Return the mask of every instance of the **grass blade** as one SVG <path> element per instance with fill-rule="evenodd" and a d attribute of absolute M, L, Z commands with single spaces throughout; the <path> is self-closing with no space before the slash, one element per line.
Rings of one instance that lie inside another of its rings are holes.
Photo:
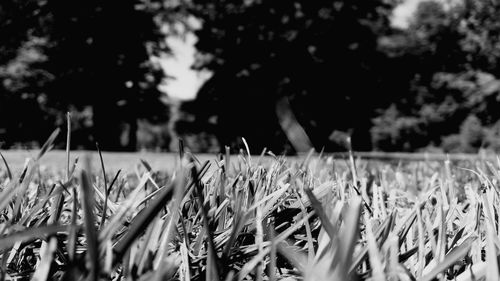
<path fill-rule="evenodd" d="M 99 230 L 100 228 L 101 230 L 104 225 L 106 218 L 108 202 L 108 194 L 109 196 L 108 188 L 107 177 L 105 169 L 105 167 L 101 151 L 99 147 L 99 145 L 96 141 L 96 147 L 99 155 L 101 167 L 103 175 L 104 187 L 104 204 L 102 214 L 101 221 L 99 225 Z"/>
<path fill-rule="evenodd" d="M 143 233 L 148 226 L 159 213 L 165 205 L 169 202 L 172 197 L 173 193 L 173 183 L 167 187 L 162 188 L 158 193 L 151 203 L 147 207 L 140 211 L 138 215 L 134 218 L 129 227 L 124 237 L 119 240 L 115 246 L 113 250 L 115 255 L 114 264 L 116 265 L 123 257 L 126 252 L 130 247 L 133 242 Z"/>
<path fill-rule="evenodd" d="M 71 134 L 71 116 L 70 112 L 67 112 L 66 117 L 67 123 L 67 127 L 66 146 L 66 150 L 67 158 L 66 156 L 67 161 L 66 170 L 66 181 L 69 182 L 71 173 L 70 170 L 70 154 Z"/>
<path fill-rule="evenodd" d="M 330 219 L 327 215 L 321 203 L 316 197 L 313 193 L 311 189 L 307 188 L 304 188 L 304 190 L 307 195 L 308 196 L 312 206 L 316 213 L 319 217 L 323 228 L 324 228 L 330 239 L 332 241 L 335 239 L 338 232 L 338 227 L 335 227 L 330 220 Z"/>
<path fill-rule="evenodd" d="M 219 280 L 219 268 L 220 262 L 216 254 L 215 249 L 215 244 L 213 240 L 213 232 L 208 215 L 208 210 L 206 209 L 204 196 L 203 193 L 203 187 L 199 179 L 199 175 L 195 165 L 192 165 L 191 173 L 196 189 L 197 193 L 196 197 L 200 208 L 203 219 L 203 226 L 207 233 L 207 249 L 208 247 L 206 278 L 208 280 Z"/>
<path fill-rule="evenodd" d="M 35 281 L 43 281 L 47 280 L 53 259 L 55 253 L 57 249 L 57 240 L 54 236 L 50 238 L 49 243 L 43 242 L 40 251 L 41 260 L 39 265 L 33 275 L 32 280 Z"/>
<path fill-rule="evenodd" d="M 343 228 L 338 238 L 339 246 L 338 256 L 339 260 L 339 268 L 340 278 L 344 280 L 348 279 L 348 270 L 352 260 L 352 256 L 354 251 L 355 244 L 359 236 L 359 226 L 361 211 L 361 199 L 358 197 L 354 197 L 351 201 L 343 222 Z"/>
<path fill-rule="evenodd" d="M 7 171 L 8 177 L 11 181 L 13 178 L 12 173 L 10 168 L 5 158 L 1 152 L 0 151 L 0 156 L 2 159 Z"/>
<path fill-rule="evenodd" d="M 439 274 L 444 271 L 464 257 L 468 253 L 470 249 L 472 244 L 477 237 L 470 237 L 463 242 L 463 243 L 458 246 L 454 248 L 447 254 L 442 262 L 438 264 L 433 268 L 431 272 L 422 277 L 417 280 L 419 281 L 428 281 L 432 280 Z"/>
<path fill-rule="evenodd" d="M 58 128 L 54 130 L 54 131 L 49 137 L 40 150 L 40 151 L 37 157 L 36 156 L 36 161 L 37 161 L 47 152 L 52 148 L 52 146 L 60 131 L 60 129 Z"/>
<path fill-rule="evenodd" d="M 22 231 L 16 232 L 0 237 L 0 251 L 3 251 L 14 246 L 15 243 L 20 242 L 26 242 L 31 241 L 55 234 L 59 232 L 64 232 L 68 230 L 68 226 L 56 225 L 48 225 L 50 226 L 45 226 L 34 228 L 29 228 Z"/>
<path fill-rule="evenodd" d="M 81 190 L 81 199 L 83 210 L 83 214 L 85 230 L 85 235 L 87 243 L 87 251 L 86 253 L 87 265 L 89 272 L 89 280 L 92 281 L 97 280 L 99 270 L 98 247 L 98 243 L 96 231 L 95 227 L 94 202 L 94 191 L 89 179 L 85 170 L 81 170 L 80 177 L 81 182 L 80 186 Z M 89 160 L 87 158 L 87 163 Z M 89 170 L 89 167 L 86 168 Z"/>

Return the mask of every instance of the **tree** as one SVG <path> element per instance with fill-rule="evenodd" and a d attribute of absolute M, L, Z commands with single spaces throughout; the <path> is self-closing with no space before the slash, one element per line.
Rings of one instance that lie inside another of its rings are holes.
<path fill-rule="evenodd" d="M 461 128 L 470 127 L 471 120 L 468 116 L 472 115 L 479 119 L 479 126 L 491 126 L 499 120 L 500 116 L 497 111 L 500 82 L 495 78 L 498 60 L 496 29 L 500 22 L 498 18 L 500 5 L 493 2 L 482 2 L 466 1 L 447 7 L 436 1 L 421 2 L 408 29 L 401 31 L 396 35 L 386 38 L 384 46 L 387 53 L 392 55 L 396 62 L 402 62 L 401 72 L 406 72 L 405 79 L 395 79 L 403 82 L 401 89 L 401 94 L 383 114 L 384 118 L 378 118 L 372 131 L 372 137 L 377 140 L 375 146 L 379 149 L 387 149 L 386 143 L 404 143 L 404 137 L 413 140 L 413 145 L 403 147 L 396 145 L 391 149 L 412 151 L 429 146 L 455 147 L 449 150 L 470 151 L 478 142 L 473 145 L 459 145 L 471 141 L 462 139 L 465 134 Z M 401 127 L 401 119 L 413 120 L 411 126 Z M 387 134 L 388 130 L 397 133 Z M 398 114 L 392 114 L 396 110 Z"/>
<path fill-rule="evenodd" d="M 182 11 L 177 11 L 161 1 L 132 0 L 118 1 L 49 1 L 35 0 L 23 1 L 9 0 L 1 6 L 2 19 L 0 33 L 7 39 L 0 44 L 0 74 L 5 80 L 0 97 L 4 106 L 8 109 L 17 102 L 28 104 L 44 112 L 40 115 L 62 120 L 65 112 L 72 108 L 81 111 L 90 106 L 92 118 L 91 142 L 98 141 L 103 150 L 136 150 L 137 118 L 145 118 L 155 121 L 167 119 L 168 109 L 159 99 L 162 94 L 156 87 L 164 77 L 163 71 L 150 57 L 154 55 L 159 56 L 161 52 L 168 51 L 165 41 L 164 25 L 182 18 Z M 8 127 L 15 122 L 9 121 L 4 127 Z M 75 144 L 85 140 L 74 139 Z M 128 131 L 128 136 L 123 136 L 123 131 Z"/>
<path fill-rule="evenodd" d="M 163 75 L 160 69 L 155 67 L 150 59 L 152 52 L 165 47 L 161 43 L 164 38 L 154 20 L 155 16 L 146 4 L 138 0 L 115 1 L 94 1 L 50 1 L 48 9 L 51 16 L 50 38 L 54 45 L 48 53 L 47 69 L 57 77 L 50 86 L 50 98 L 56 107 L 63 108 L 71 104 L 78 106 L 91 105 L 93 110 L 93 132 L 95 140 L 99 142 L 103 150 L 136 150 L 136 140 L 137 118 L 164 114 L 168 110 L 160 105 L 159 92 L 156 87 Z M 128 141 L 121 136 L 124 126 L 128 126 Z"/>
<path fill-rule="evenodd" d="M 202 53 L 197 68 L 208 68 L 215 73 L 200 91 L 196 102 L 202 104 L 197 112 L 199 120 L 207 120 L 212 116 L 217 117 L 219 142 L 223 145 L 235 144 L 238 137 L 245 137 L 252 147 L 258 150 L 266 146 L 280 153 L 288 141 L 281 129 L 276 111 L 276 102 L 286 96 L 298 121 L 306 131 L 316 149 L 340 149 L 327 139 L 333 130 L 352 130 L 354 145 L 359 149 L 370 149 L 368 130 L 373 109 L 378 106 L 378 74 L 383 58 L 378 51 L 378 36 L 389 28 L 389 15 L 391 7 L 384 1 L 280 1 L 251 1 L 194 1 L 190 11 L 203 22 L 203 28 L 196 33 L 199 38 L 197 47 Z"/>
<path fill-rule="evenodd" d="M 56 120 L 52 111 L 46 107 L 46 100 L 42 90 L 53 77 L 41 66 L 47 59 L 44 52 L 48 46 L 48 41 L 45 33 L 44 24 L 47 18 L 42 12 L 44 8 L 44 1 L 36 0 L 21 1 L 15 0 L 8 0 L 0 2 L 0 35 L 2 39 L 0 46 L 0 101 L 0 143 L 8 147 L 18 142 L 43 141 L 47 133 L 51 131 Z"/>

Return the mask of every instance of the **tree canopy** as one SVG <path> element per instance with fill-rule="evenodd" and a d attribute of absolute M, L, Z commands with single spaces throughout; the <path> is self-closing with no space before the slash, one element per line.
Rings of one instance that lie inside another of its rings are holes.
<path fill-rule="evenodd" d="M 195 110 L 200 126 L 204 126 L 203 121 L 217 119 L 215 130 L 222 145 L 232 144 L 238 146 L 237 139 L 244 136 L 257 150 L 266 146 L 275 151 L 288 147 L 286 135 L 280 127 L 276 106 L 283 97 L 287 98 L 293 113 L 317 149 L 336 150 L 345 148 L 340 145 L 347 134 L 351 135 L 355 149 L 362 150 L 372 149 L 402 151 L 412 151 L 434 147 L 442 147 L 448 151 L 474 151 L 481 146 L 495 147 L 493 139 L 497 129 L 498 79 L 497 81 L 499 4 L 468 0 L 446 4 L 436 1 L 421 1 L 407 29 L 399 29 L 390 25 L 390 13 L 395 4 L 385 1 L 193 1 L 192 12 L 202 20 L 203 26 L 197 33 L 200 39 L 197 45 L 202 54 L 196 67 L 214 70 L 214 75 L 199 93 Z M 481 141 L 468 144 L 466 133 L 471 124 L 484 126 Z"/>
<path fill-rule="evenodd" d="M 5 0 L 0 5 L 0 75 L 0 139 L 8 148 L 18 142 L 42 141 L 53 126 L 63 124 L 65 111 L 74 111 L 75 145 L 90 149 L 97 140 L 105 150 L 135 150 L 138 126 L 144 120 L 161 124 L 156 137 L 172 136 L 172 113 L 188 117 L 178 121 L 175 128 L 179 135 L 200 135 L 198 149 L 207 150 L 216 142 L 222 150 L 226 145 L 240 149 L 243 136 L 256 154 L 266 147 L 277 153 L 306 149 L 310 144 L 317 150 L 345 150 L 347 137 L 351 136 L 353 149 L 359 150 L 413 151 L 438 148 L 448 151 L 476 151 L 482 147 L 500 150 L 500 114 L 497 109 L 500 101 L 500 83 L 498 69 L 500 54 L 500 4 L 493 1 L 422 1 L 406 29 L 391 26 L 392 10 L 400 1 L 382 0 L 316 0 L 244 0 L 183 0 L 177 1 L 133 0 L 89 1 Z M 157 87 L 167 76 L 152 57 L 168 52 L 165 38 L 175 32 L 179 23 L 197 35 L 197 60 L 193 68 L 210 70 L 214 75 L 202 86 L 195 101 L 184 103 L 180 111 L 160 101 L 162 94 Z M 201 23 L 201 28 L 192 31 L 186 23 L 194 17 Z M 209 138 L 212 133 L 217 137 L 217 142 Z"/>
<path fill-rule="evenodd" d="M 3 79 L 1 114 L 12 120 L 37 119 L 29 105 L 38 110 L 43 118 L 50 118 L 43 127 L 54 126 L 71 107 L 78 112 L 86 107 L 90 107 L 92 125 L 74 142 L 89 147 L 97 140 L 104 150 L 135 150 L 137 118 L 166 119 L 168 108 L 159 101 L 160 93 L 156 87 L 164 76 L 163 71 L 151 61 L 151 56 L 161 51 L 167 51 L 161 26 L 165 22 L 156 20 L 167 10 L 159 2 L 134 0 L 118 1 L 50 1 L 38 0 L 22 1 L 8 0 L 1 3 L 3 15 L 1 33 L 8 41 L 2 43 L 0 48 L 3 52 L 0 59 L 3 64 L 0 73 Z M 7 140 L 13 136 L 18 137 L 28 130 L 23 126 L 15 128 L 11 120 L 5 127 Z M 37 123 L 26 120 L 26 124 L 41 128 Z M 124 127 L 128 127 L 128 136 L 123 136 Z M 38 129 L 33 132 L 45 137 Z"/>
<path fill-rule="evenodd" d="M 499 46 L 498 41 L 500 5 L 494 1 L 480 2 L 466 0 L 447 7 L 438 2 L 427 1 L 420 4 L 408 29 L 387 39 L 387 51 L 394 54 L 394 61 L 404 61 L 409 71 L 405 80 L 406 94 L 400 99 L 394 99 L 391 106 L 375 120 L 372 130 L 376 147 L 383 150 L 407 150 L 411 151 L 431 146 L 442 147 L 445 151 L 456 152 L 473 152 L 482 147 L 498 150 L 498 131 L 500 116 L 497 110 L 500 98 L 500 82 L 497 78 L 498 72 Z"/>
<path fill-rule="evenodd" d="M 217 116 L 219 142 L 223 144 L 234 144 L 239 137 L 245 137 L 257 150 L 266 147 L 279 152 L 287 141 L 280 127 L 275 105 L 281 97 L 287 97 L 293 112 L 316 148 L 334 149 L 337 145 L 328 138 L 334 130 L 353 130 L 355 145 L 358 149 L 370 149 L 370 141 L 366 134 L 368 127 L 367 121 L 379 100 L 378 94 L 380 63 L 383 57 L 377 48 L 378 37 L 388 31 L 391 6 L 384 1 L 370 1 L 195 1 L 191 12 L 202 20 L 203 26 L 196 34 L 199 38 L 197 47 L 202 54 L 198 67 L 211 69 L 215 73 L 199 93 L 198 102 L 203 105 L 198 112 L 198 117 L 207 120 L 209 116 Z"/>

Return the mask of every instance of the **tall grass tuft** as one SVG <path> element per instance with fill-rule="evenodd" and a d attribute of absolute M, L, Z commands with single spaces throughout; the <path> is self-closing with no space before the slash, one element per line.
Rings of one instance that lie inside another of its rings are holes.
<path fill-rule="evenodd" d="M 2 156 L 6 173 L 0 173 L 0 276 L 5 280 L 328 280 L 497 280 L 500 276 L 498 263 L 500 198 L 499 194 L 500 162 L 488 162 L 486 158 L 460 161 L 390 162 L 361 160 L 351 151 L 347 159 L 333 157 L 312 151 L 304 158 L 283 157 L 264 152 L 259 156 L 251 156 L 249 144 L 243 141 L 245 147 L 239 156 L 215 155 L 211 161 L 201 163 L 180 141 L 177 165 L 173 171 L 158 171 L 144 159 L 138 159 L 136 173 L 126 173 L 118 167 L 106 166 L 98 147 L 96 154 L 100 159 L 100 168 L 96 173 L 87 160 L 81 168 L 77 160 L 72 161 L 69 146 L 71 134 L 67 134 L 67 167 L 61 171 L 40 166 L 40 159 L 49 152 L 58 135 L 56 130 L 34 159 L 29 159 L 21 171 L 11 171 L 7 160 Z"/>

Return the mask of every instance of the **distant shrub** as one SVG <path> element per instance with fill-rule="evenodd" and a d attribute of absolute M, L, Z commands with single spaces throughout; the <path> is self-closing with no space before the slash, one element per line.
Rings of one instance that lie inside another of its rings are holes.
<path fill-rule="evenodd" d="M 393 105 L 378 117 L 373 120 L 373 126 L 371 129 L 372 142 L 375 150 L 390 151 L 412 151 L 418 148 L 423 147 L 427 144 L 425 139 L 426 135 L 424 124 L 418 118 L 410 116 L 401 116 L 395 106 Z"/>
<path fill-rule="evenodd" d="M 464 121 L 460 127 L 460 132 L 457 134 L 450 135 L 442 138 L 442 146 L 444 151 L 452 153 L 457 152 L 473 153 L 477 153 L 481 147 L 482 147 L 486 144 L 485 142 L 486 130 L 483 126 L 481 120 L 477 116 L 473 115 L 469 115 Z"/>
<path fill-rule="evenodd" d="M 495 152 L 500 152 L 500 121 L 497 121 L 494 125 L 489 128 L 484 129 L 484 146 L 491 150 Z"/>
<path fill-rule="evenodd" d="M 350 145 L 349 143 L 350 133 L 337 130 L 335 130 L 330 134 L 329 139 L 329 141 L 333 142 L 335 144 L 344 149 L 349 149 Z"/>
<path fill-rule="evenodd" d="M 137 145 L 140 150 L 165 151 L 169 151 L 170 149 L 171 136 L 169 132 L 168 123 L 153 124 L 144 120 L 139 120 L 138 122 L 137 141 Z"/>
<path fill-rule="evenodd" d="M 482 125 L 481 120 L 474 115 L 469 115 L 462 124 L 460 128 L 460 134 L 463 147 L 466 152 L 476 152 L 482 146 L 484 137 L 484 131 Z"/>
<path fill-rule="evenodd" d="M 446 136 L 442 138 L 441 148 L 442 147 L 444 151 L 444 152 L 451 153 L 455 153 L 462 152 L 462 145 L 461 136 L 458 134 L 454 134 L 452 135 Z"/>
<path fill-rule="evenodd" d="M 220 147 L 216 137 L 213 134 L 205 132 L 200 132 L 195 134 L 191 133 L 181 135 L 181 137 L 184 141 L 185 145 L 193 152 L 201 153 L 199 152 L 208 153 L 215 153 L 219 152 Z"/>

